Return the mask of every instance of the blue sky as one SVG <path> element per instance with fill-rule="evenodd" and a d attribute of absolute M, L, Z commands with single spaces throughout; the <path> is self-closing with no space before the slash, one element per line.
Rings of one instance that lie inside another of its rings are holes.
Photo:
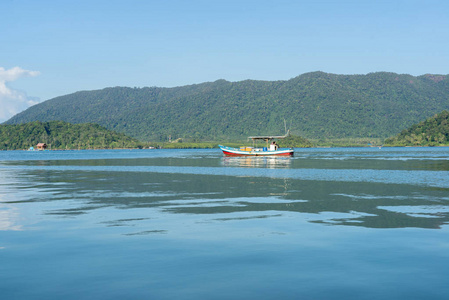
<path fill-rule="evenodd" d="M 318 71 L 340 74 L 365 74 L 378 71 L 405 73 L 417 76 L 428 73 L 449 74 L 449 1 L 443 0 L 375 1 L 371 0 L 337 1 L 264 1 L 233 1 L 183 1 L 87 0 L 68 1 L 0 0 L 0 122 L 35 103 L 81 90 L 91 90 L 114 86 L 142 87 L 147 86 L 172 87 L 222 79 L 237 81 L 248 79 L 263 80 L 287 80 L 307 72 Z"/>

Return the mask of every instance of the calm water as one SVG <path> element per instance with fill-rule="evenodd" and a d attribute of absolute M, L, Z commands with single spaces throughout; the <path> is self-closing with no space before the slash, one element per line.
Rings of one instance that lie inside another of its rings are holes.
<path fill-rule="evenodd" d="M 0 299 L 448 299 L 449 289 L 449 148 L 360 148 L 356 149 L 298 149 L 293 158 L 226 158 L 217 150 L 153 150 L 0 152 Z"/>

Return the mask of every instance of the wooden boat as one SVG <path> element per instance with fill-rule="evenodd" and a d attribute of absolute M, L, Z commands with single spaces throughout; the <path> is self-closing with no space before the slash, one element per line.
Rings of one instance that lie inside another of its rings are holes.
<path fill-rule="evenodd" d="M 270 141 L 277 139 L 281 139 L 288 136 L 288 131 L 287 134 L 283 136 L 253 136 L 248 138 L 253 140 L 253 144 L 258 140 L 262 140 L 266 141 L 267 145 L 266 147 L 244 147 L 236 148 L 219 145 L 220 149 L 222 150 L 224 155 L 231 156 L 293 156 L 294 152 L 294 148 L 278 148 L 275 143 L 268 145 Z"/>

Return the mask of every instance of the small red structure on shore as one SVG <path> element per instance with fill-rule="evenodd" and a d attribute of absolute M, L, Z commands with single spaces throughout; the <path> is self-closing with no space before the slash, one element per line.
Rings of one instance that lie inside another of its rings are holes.
<path fill-rule="evenodd" d="M 47 144 L 43 143 L 38 143 L 36 147 L 38 151 L 39 150 L 45 150 L 47 148 Z"/>

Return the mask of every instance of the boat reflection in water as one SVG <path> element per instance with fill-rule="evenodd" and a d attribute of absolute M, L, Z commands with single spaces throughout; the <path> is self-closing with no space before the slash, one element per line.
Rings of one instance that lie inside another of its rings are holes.
<path fill-rule="evenodd" d="M 293 158 L 291 157 L 264 156 L 224 156 L 222 159 L 222 165 L 226 167 L 254 167 L 275 168 L 286 168 L 290 167 Z"/>

